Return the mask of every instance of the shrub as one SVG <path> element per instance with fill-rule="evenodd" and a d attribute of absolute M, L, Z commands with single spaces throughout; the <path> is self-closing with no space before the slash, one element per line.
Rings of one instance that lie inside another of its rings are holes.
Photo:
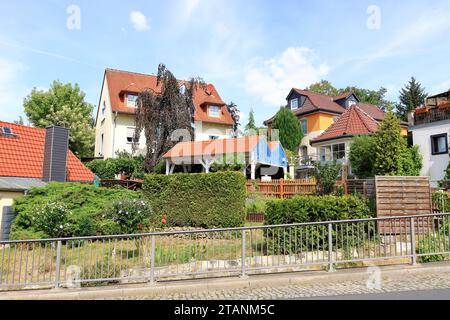
<path fill-rule="evenodd" d="M 443 236 L 441 240 L 441 238 L 437 238 L 432 234 L 428 234 L 421 238 L 415 253 L 419 254 L 423 254 L 433 252 L 437 248 L 441 248 L 441 247 L 445 248 L 446 245 Z M 421 263 L 445 261 L 445 256 L 441 254 L 431 254 L 429 255 L 421 256 L 417 259 Z"/>
<path fill-rule="evenodd" d="M 43 206 L 36 209 L 33 213 L 31 217 L 31 228 L 35 230 L 43 232 L 48 237 L 56 238 L 70 236 L 71 232 L 71 227 L 72 213 L 64 203 L 60 202 L 49 202 Z"/>
<path fill-rule="evenodd" d="M 103 179 L 114 179 L 115 177 L 116 171 L 116 167 L 114 162 L 106 160 L 93 160 L 86 164 L 86 168 L 87 167 L 96 175 L 100 178 Z"/>
<path fill-rule="evenodd" d="M 444 213 L 449 212 L 449 201 L 450 195 L 446 192 L 435 192 L 433 193 L 432 194 L 432 199 L 433 207 L 439 211 L 439 212 Z"/>
<path fill-rule="evenodd" d="M 314 175 L 316 179 L 317 183 L 317 192 L 322 195 L 331 194 L 335 191 L 336 186 L 336 182 L 338 178 L 342 168 L 341 164 L 335 162 L 332 164 L 323 164 L 318 161 L 315 165 Z"/>
<path fill-rule="evenodd" d="M 325 195 L 327 196 L 297 196 L 290 199 L 279 199 L 268 201 L 266 209 L 266 225 L 286 224 L 308 222 L 315 222 L 337 220 L 355 219 L 368 218 L 374 215 L 369 206 L 368 200 L 355 195 L 338 197 L 340 196 Z"/>
<path fill-rule="evenodd" d="M 352 171 L 358 178 L 362 179 L 375 176 L 373 172 L 374 166 L 374 157 L 373 157 L 375 150 L 374 137 L 369 135 L 355 136 L 351 145 L 349 157 Z"/>
<path fill-rule="evenodd" d="M 107 227 L 121 234 L 131 234 L 140 232 L 146 229 L 150 226 L 150 219 L 152 218 L 153 214 L 150 204 L 146 201 L 142 199 L 126 199 L 113 202 L 111 205 L 107 206 L 101 218 L 107 219 L 109 224 Z M 113 223 L 117 225 L 117 227 L 113 227 Z"/>
<path fill-rule="evenodd" d="M 210 228 L 215 227 L 234 227 L 243 226 L 245 221 L 245 202 L 246 190 L 245 186 L 246 180 L 243 174 L 238 172 L 219 172 L 221 173 L 197 174 L 152 175 L 146 175 L 143 186 L 144 194 L 151 204 L 154 211 L 161 213 L 163 212 L 169 216 L 171 222 L 174 226 Z"/>
<path fill-rule="evenodd" d="M 258 192 L 254 192 L 256 193 L 251 193 L 247 196 L 246 203 L 246 211 L 247 215 L 253 213 L 265 213 L 266 211 L 266 203 L 271 200 L 273 200 L 273 198 L 268 197 Z"/>
<path fill-rule="evenodd" d="M 370 218 L 373 214 L 369 207 L 368 201 L 357 196 L 345 196 L 341 197 L 328 195 L 315 197 L 299 196 L 289 199 L 269 201 L 267 204 L 265 225 L 271 225 L 301 223 L 351 219 Z M 281 251 L 293 253 L 298 253 L 302 250 L 321 249 L 326 249 L 328 241 L 328 230 L 326 225 L 319 227 L 315 226 L 268 230 L 264 236 L 267 238 L 269 251 Z M 373 228 L 366 225 L 364 229 L 357 233 L 350 230 L 345 230 L 343 243 L 340 241 L 336 244 L 339 246 L 344 243 L 356 241 L 357 237 L 361 237 L 374 234 Z M 333 243 L 335 243 L 336 235 L 336 230 L 333 228 Z"/>
<path fill-rule="evenodd" d="M 72 212 L 70 221 L 71 225 L 71 229 L 70 236 L 83 236 L 96 235 L 97 231 L 97 225 L 101 219 L 101 212 L 105 209 L 106 205 L 115 200 L 120 200 L 138 198 L 142 196 L 141 192 L 130 191 L 123 188 L 115 189 L 100 188 L 92 185 L 77 183 L 60 183 L 52 182 L 43 187 L 35 188 L 30 189 L 26 196 L 19 197 L 14 200 L 13 209 L 16 215 L 11 227 L 11 239 L 20 239 L 24 234 L 23 230 L 31 230 L 28 232 L 44 232 L 43 230 L 32 225 L 32 218 L 37 208 L 41 208 L 50 203 L 64 203 L 67 209 Z"/>
<path fill-rule="evenodd" d="M 124 175 L 130 178 L 135 179 L 142 179 L 144 174 L 143 169 L 143 164 L 144 158 L 141 156 L 133 157 L 124 153 L 120 153 L 118 158 L 111 158 L 104 160 L 94 160 L 86 164 L 89 169 L 101 179 L 115 179 L 115 175 Z"/>

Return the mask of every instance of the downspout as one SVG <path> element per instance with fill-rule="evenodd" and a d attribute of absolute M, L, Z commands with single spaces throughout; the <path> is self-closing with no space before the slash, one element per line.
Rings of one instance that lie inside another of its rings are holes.
<path fill-rule="evenodd" d="M 118 113 L 116 110 L 114 117 L 113 133 L 112 148 L 112 156 L 110 157 L 114 158 L 115 156 L 115 151 L 114 153 L 115 147 L 115 134 L 117 123 L 117 119 Z"/>

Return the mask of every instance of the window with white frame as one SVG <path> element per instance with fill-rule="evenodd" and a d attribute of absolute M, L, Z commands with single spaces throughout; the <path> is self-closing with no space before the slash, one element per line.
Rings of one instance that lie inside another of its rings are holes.
<path fill-rule="evenodd" d="M 298 98 L 295 98 L 290 100 L 290 105 L 291 109 L 297 109 L 298 107 Z"/>
<path fill-rule="evenodd" d="M 218 140 L 219 138 L 219 136 L 209 136 L 209 140 Z"/>
<path fill-rule="evenodd" d="M 130 143 L 139 142 L 139 139 L 135 140 L 134 138 L 135 132 L 135 128 L 133 127 L 127 127 L 127 143 Z"/>
<path fill-rule="evenodd" d="M 220 107 L 218 106 L 209 106 L 208 111 L 208 115 L 211 117 L 220 117 Z"/>
<path fill-rule="evenodd" d="M 126 99 L 126 103 L 128 107 L 136 107 L 136 104 L 138 96 L 134 94 L 127 94 Z"/>
<path fill-rule="evenodd" d="M 324 146 L 319 148 L 319 155 L 320 161 L 328 161 L 341 160 L 345 159 L 346 154 L 345 149 L 345 143 L 341 143 L 339 144 L 335 144 Z"/>

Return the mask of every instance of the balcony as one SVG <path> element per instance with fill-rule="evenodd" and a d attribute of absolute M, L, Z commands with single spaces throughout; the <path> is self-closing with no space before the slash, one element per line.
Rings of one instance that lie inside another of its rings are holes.
<path fill-rule="evenodd" d="M 414 115 L 414 125 L 418 125 L 431 123 L 444 120 L 450 120 L 450 103 L 448 102 L 437 107 L 428 109 L 417 109 Z"/>

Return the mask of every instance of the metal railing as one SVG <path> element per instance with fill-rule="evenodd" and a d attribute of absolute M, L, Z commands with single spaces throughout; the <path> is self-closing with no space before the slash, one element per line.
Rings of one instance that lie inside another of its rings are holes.
<path fill-rule="evenodd" d="M 359 262 L 389 261 L 393 263 L 414 263 L 423 256 L 444 256 L 450 253 L 450 212 L 438 214 L 336 221 L 193 231 L 159 232 L 144 234 L 0 242 L 0 290 L 16 290 L 49 287 L 70 287 L 82 285 L 100 285 L 112 283 L 133 283 L 215 276 L 245 276 L 249 274 L 294 271 L 315 267 L 333 269 L 337 266 L 343 267 Z"/>

